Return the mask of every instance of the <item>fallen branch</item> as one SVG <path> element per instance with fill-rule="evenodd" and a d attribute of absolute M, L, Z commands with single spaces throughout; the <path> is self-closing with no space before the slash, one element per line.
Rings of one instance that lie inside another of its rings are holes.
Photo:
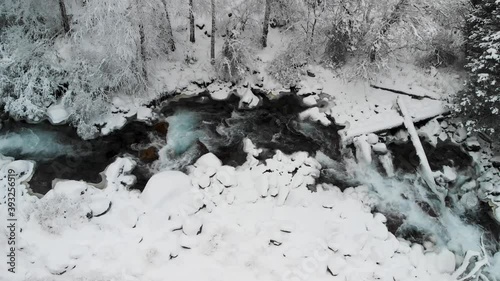
<path fill-rule="evenodd" d="M 378 89 L 404 95 L 412 97 L 412 98 L 421 99 L 427 98 L 435 100 L 439 100 L 439 98 L 434 95 L 427 93 L 420 94 L 410 93 L 402 90 L 387 88 L 388 87 L 379 86 L 372 84 L 369 86 L 375 89 Z"/>
<path fill-rule="evenodd" d="M 399 109 L 403 117 L 405 127 L 407 128 L 409 134 L 416 151 L 416 153 L 420 160 L 420 168 L 422 176 L 425 182 L 428 186 L 438 197 L 443 204 L 444 202 L 444 195 L 438 191 L 434 179 L 433 173 L 431 169 L 427 158 L 421 142 L 420 141 L 418 134 L 416 130 L 412 119 L 402 99 L 398 96 L 397 102 Z"/>

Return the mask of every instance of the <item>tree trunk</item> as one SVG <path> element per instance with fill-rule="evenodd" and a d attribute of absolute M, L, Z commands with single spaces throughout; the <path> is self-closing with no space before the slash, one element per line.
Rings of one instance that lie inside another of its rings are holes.
<path fill-rule="evenodd" d="M 144 81 L 148 82 L 147 67 L 147 60 L 146 55 L 145 38 L 144 27 L 141 20 L 142 18 L 142 10 L 139 4 L 139 0 L 136 0 L 137 15 L 138 15 L 139 22 L 139 26 L 140 50 L 141 63 L 140 64 L 142 74 Z"/>
<path fill-rule="evenodd" d="M 267 47 L 267 39 L 269 28 L 269 20 L 271 8 L 271 4 L 272 0 L 266 0 L 265 9 L 264 21 L 263 26 L 262 42 L 262 46 L 263 48 Z"/>
<path fill-rule="evenodd" d="M 190 42 L 195 43 L 195 23 L 193 11 L 193 0 L 189 0 L 189 12 L 190 30 Z"/>
<path fill-rule="evenodd" d="M 215 0 L 211 0 L 212 17 L 212 21 L 211 40 L 211 63 L 214 64 L 215 64 L 215 37 L 216 31 L 215 8 Z"/>
<path fill-rule="evenodd" d="M 64 0 L 59 0 L 59 5 L 61 14 L 62 22 L 65 33 L 68 33 L 70 30 L 69 17 L 68 17 L 65 5 Z"/>
<path fill-rule="evenodd" d="M 166 0 L 161 1 L 163 2 L 166 17 L 167 27 L 168 40 L 168 44 L 169 46 L 171 51 L 174 52 L 176 49 L 171 23 L 168 11 L 168 8 Z"/>
<path fill-rule="evenodd" d="M 401 97 L 397 97 L 397 102 L 400 112 L 404 119 L 404 124 L 408 131 L 411 140 L 414 146 L 416 153 L 419 158 L 420 162 L 420 171 L 423 179 L 428 186 L 435 194 L 440 200 L 443 205 L 444 203 L 444 194 L 438 191 L 431 168 L 420 140 L 417 132 L 414 126 L 413 121 Z"/>

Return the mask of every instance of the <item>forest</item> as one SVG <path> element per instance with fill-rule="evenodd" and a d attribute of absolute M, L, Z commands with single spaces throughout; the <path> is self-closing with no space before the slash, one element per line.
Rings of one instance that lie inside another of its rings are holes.
<path fill-rule="evenodd" d="M 463 116 L 468 116 L 469 128 L 479 128 L 471 124 L 478 122 L 489 132 L 498 131 L 495 120 L 498 110 L 498 53 L 498 3 L 492 0 L 478 2 L 442 0 L 437 1 L 421 0 L 376 1 L 372 0 L 260 0 L 238 1 L 224 0 L 204 1 L 156 0 L 152 1 L 30 0 L 21 1 L 5 0 L 0 5 L 0 75 L 1 103 L 9 114 L 20 119 L 41 120 L 52 103 L 63 102 L 71 113 L 71 123 L 80 128 L 82 136 L 93 136 L 92 119 L 106 111 L 111 97 L 117 95 L 153 98 L 173 93 L 164 87 L 165 81 L 158 81 L 158 67 L 181 64 L 183 68 L 197 68 L 217 78 L 234 84 L 246 82 L 248 76 L 263 63 L 253 56 L 267 46 L 269 28 L 279 30 L 278 36 L 288 36 L 294 38 L 284 49 L 279 50 L 263 68 L 263 72 L 282 85 L 287 86 L 298 84 L 308 64 L 317 64 L 349 78 L 370 79 L 374 73 L 383 72 L 394 63 L 408 63 L 425 69 L 432 68 L 454 67 L 468 71 L 470 78 L 463 94 L 457 96 L 452 104 Z"/>
<path fill-rule="evenodd" d="M 4 226 L 0 232 L 0 280 L 39 281 L 161 281 L 169 280 L 248 281 L 364 281 L 500 281 L 500 0 L 28 0 L 0 0 L 0 218 Z"/>

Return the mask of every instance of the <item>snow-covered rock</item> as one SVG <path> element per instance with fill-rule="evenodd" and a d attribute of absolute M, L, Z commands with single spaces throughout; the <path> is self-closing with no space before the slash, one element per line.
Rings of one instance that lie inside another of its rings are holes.
<path fill-rule="evenodd" d="M 213 153 L 207 153 L 199 158 L 195 163 L 194 166 L 198 168 L 202 168 L 206 169 L 210 167 L 217 168 L 221 167 L 223 165 L 222 164 L 221 160 L 216 157 Z"/>
<path fill-rule="evenodd" d="M 462 125 L 460 125 L 453 134 L 453 140 L 458 143 L 460 143 L 467 139 L 467 132 L 466 128 Z"/>
<path fill-rule="evenodd" d="M 141 121 L 145 121 L 150 120 L 153 118 L 153 113 L 152 109 L 144 106 L 142 106 L 137 109 L 137 120 Z"/>
<path fill-rule="evenodd" d="M 372 161 L 371 149 L 371 145 L 368 143 L 367 138 L 365 135 L 361 135 L 363 136 L 356 137 L 353 141 L 354 144 L 356 148 L 356 158 L 360 164 L 361 163 L 370 164 Z"/>
<path fill-rule="evenodd" d="M 165 171 L 154 175 L 147 183 L 141 195 L 141 199 L 149 210 L 162 212 L 168 215 L 187 215 L 192 214 L 201 208 L 201 204 L 196 197 L 198 193 L 195 192 L 190 179 L 186 174 L 176 171 Z"/>
<path fill-rule="evenodd" d="M 444 166 L 443 169 L 443 178 L 448 182 L 455 182 L 457 178 L 457 174 L 454 170 L 454 169 L 448 166 Z"/>
<path fill-rule="evenodd" d="M 367 139 L 366 139 L 369 144 L 374 145 L 378 143 L 379 142 L 379 138 L 376 134 L 372 133 L 371 133 L 367 135 Z"/>
<path fill-rule="evenodd" d="M 387 146 L 383 143 L 377 143 L 372 146 L 373 151 L 377 154 L 382 155 L 384 155 L 388 153 L 388 151 Z"/>
<path fill-rule="evenodd" d="M 302 120 L 309 120 L 317 122 L 320 122 L 322 125 L 327 126 L 331 125 L 331 121 L 327 118 L 327 116 L 324 112 L 320 112 L 319 108 L 317 107 L 313 107 L 304 111 L 299 114 L 299 119 Z"/>
<path fill-rule="evenodd" d="M 190 217 L 185 220 L 182 226 L 182 229 L 183 233 L 189 236 L 197 235 L 200 232 L 203 225 L 202 221 L 199 219 L 194 217 Z"/>
<path fill-rule="evenodd" d="M 48 116 L 50 123 L 56 125 L 61 124 L 66 122 L 70 115 L 70 114 L 65 108 L 63 103 L 59 103 L 51 106 L 47 109 L 47 118 Z"/>
<path fill-rule="evenodd" d="M 472 151 L 479 151 L 481 148 L 481 146 L 479 142 L 476 137 L 471 137 L 466 140 L 464 144 L 467 150 Z"/>

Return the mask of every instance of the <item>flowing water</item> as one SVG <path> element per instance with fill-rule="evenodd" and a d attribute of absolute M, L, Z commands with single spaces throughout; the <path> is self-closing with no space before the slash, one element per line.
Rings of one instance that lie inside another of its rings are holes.
<path fill-rule="evenodd" d="M 433 240 L 459 252 L 466 248 L 478 248 L 480 236 L 485 233 L 492 245 L 496 244 L 500 232 L 498 227 L 483 210 L 465 211 L 453 201 L 437 213 L 431 207 L 435 199 L 425 186 L 421 184 L 416 174 L 418 160 L 410 143 L 395 143 L 388 146 L 392 153 L 396 176 L 391 178 L 383 176 L 381 165 L 377 162 L 369 167 L 357 165 L 352 158 L 352 148 L 341 150 L 338 130 L 342 128 L 336 125 L 324 126 L 315 122 L 298 120 L 298 114 L 307 108 L 293 95 L 286 96 L 272 101 L 262 96 L 262 104 L 256 109 L 238 109 L 238 102 L 236 98 L 221 102 L 213 101 L 205 96 L 168 101 L 162 109 L 158 124 L 150 125 L 135 121 L 129 123 L 123 128 L 109 135 L 92 140 L 81 140 L 70 126 L 53 126 L 46 122 L 36 124 L 8 121 L 0 132 L 0 153 L 18 159 L 34 160 L 37 164 L 30 186 L 34 192 L 44 194 L 52 187 L 52 180 L 58 178 L 80 180 L 96 183 L 101 181 L 100 174 L 116 157 L 126 155 L 135 159 L 139 163 L 134 172 L 138 179 L 135 188 L 142 189 L 152 173 L 167 169 L 183 170 L 200 156 L 210 151 L 216 155 L 227 165 L 238 166 L 245 162 L 246 154 L 243 150 L 242 140 L 247 137 L 262 150 L 259 160 L 264 160 L 278 150 L 288 154 L 298 151 L 306 151 L 317 158 L 324 165 L 319 181 L 338 185 L 341 189 L 362 184 L 368 186 L 380 203 L 374 208 L 388 216 L 388 227 L 391 232 L 416 242 Z M 424 143 L 432 169 L 439 170 L 444 164 L 456 168 L 462 178 L 474 177 L 472 159 L 454 143 L 439 143 L 436 148 Z M 158 158 L 145 159 L 142 154 L 147 150 L 159 153 Z M 157 126 L 165 121 L 169 125 Z"/>

